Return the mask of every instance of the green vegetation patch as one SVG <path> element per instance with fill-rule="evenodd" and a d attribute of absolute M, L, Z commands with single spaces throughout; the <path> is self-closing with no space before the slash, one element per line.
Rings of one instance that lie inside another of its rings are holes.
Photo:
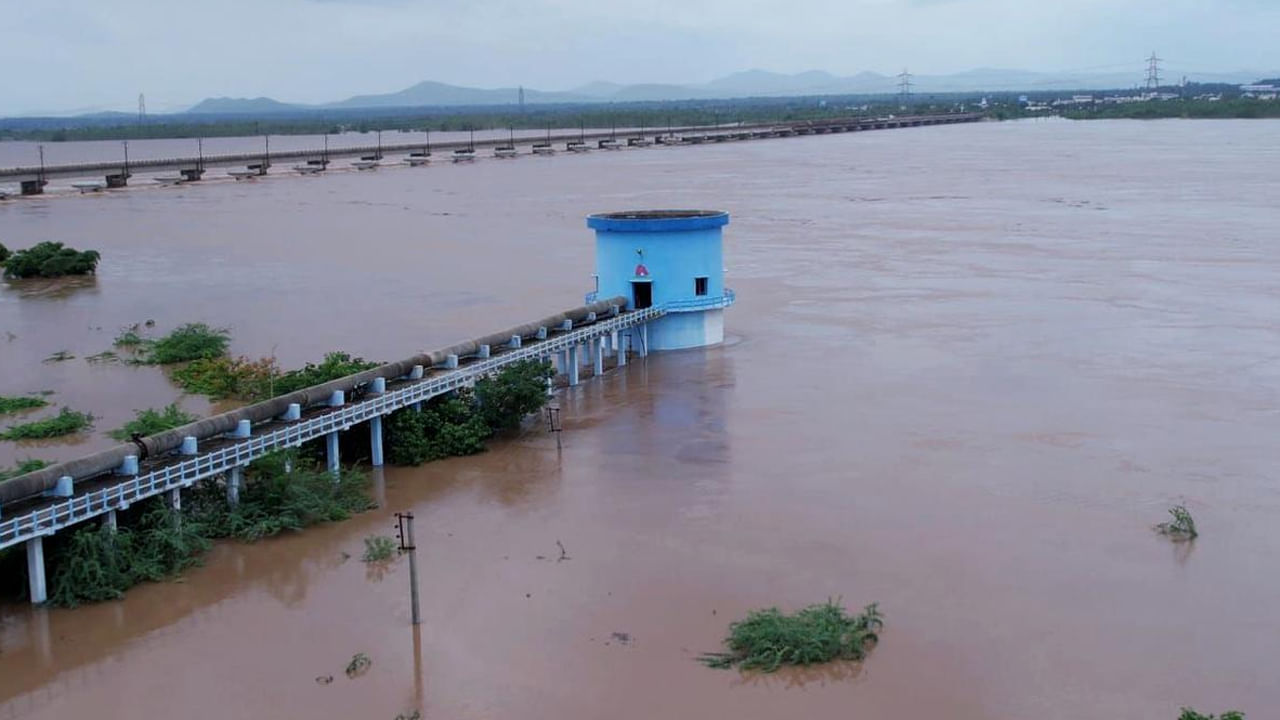
<path fill-rule="evenodd" d="M 324 383 L 378 367 L 380 363 L 367 361 L 359 357 L 354 357 L 344 352 L 332 352 L 326 354 L 320 364 L 306 363 L 303 368 L 286 372 L 274 381 L 273 396 L 283 395 L 299 390 Z"/>
<path fill-rule="evenodd" d="M 391 537 L 383 536 L 369 536 L 364 539 L 365 550 L 361 560 L 367 563 L 385 562 L 392 558 L 396 549 L 396 543 Z"/>
<path fill-rule="evenodd" d="M 126 423 L 121 427 L 111 431 L 107 434 L 115 440 L 124 441 L 129 439 L 135 434 L 145 437 L 159 433 L 194 422 L 198 417 L 184 411 L 175 404 L 170 404 L 159 410 L 153 409 L 146 409 L 136 412 L 134 419 Z"/>
<path fill-rule="evenodd" d="M 344 520 L 354 514 L 375 507 L 368 493 L 368 477 L 354 470 L 342 470 L 338 476 L 318 467 L 302 468 L 293 467 L 294 455 L 280 451 L 252 463 L 245 473 L 245 485 L 240 494 L 239 504 L 233 508 L 228 505 L 224 488 L 213 479 L 200 482 L 187 494 L 186 512 L 211 538 L 231 538 L 252 541 L 290 531 L 297 531 L 314 524 Z"/>
<path fill-rule="evenodd" d="M 861 661 L 878 640 L 878 632 L 883 626 L 883 618 L 876 604 L 868 605 L 859 615 L 850 615 L 837 602 L 829 600 L 826 604 L 809 606 L 791 615 L 784 614 L 776 608 L 750 612 L 746 619 L 731 624 L 725 644 L 728 652 L 706 653 L 699 660 L 713 668 L 730 668 L 736 666 L 742 669 L 772 672 L 784 665 L 808 665 L 838 660 Z"/>
<path fill-rule="evenodd" d="M 1193 709 L 1187 707 L 1183 707 L 1178 720 L 1245 720 L 1245 713 L 1238 711 L 1230 711 L 1224 712 L 1220 715 L 1204 714 L 1198 712 Z"/>
<path fill-rule="evenodd" d="M 9 469 L 0 469 L 0 481 L 6 480 L 39 470 L 50 465 L 47 461 L 36 459 L 29 459 L 19 462 L 17 466 Z"/>
<path fill-rule="evenodd" d="M 1185 505 L 1178 505 L 1168 509 L 1173 520 L 1157 524 L 1155 528 L 1158 532 L 1177 540 L 1194 540 L 1198 535 L 1195 522 Z"/>
<path fill-rule="evenodd" d="M 128 588 L 141 582 L 163 580 L 199 563 L 211 544 L 198 524 L 189 521 L 154 498 L 136 526 L 113 529 L 104 524 L 98 527 L 84 526 L 74 532 L 69 542 L 50 559 L 55 568 L 50 587 L 49 604 L 62 607 L 74 607 L 82 603 L 119 599 Z"/>
<path fill-rule="evenodd" d="M 245 357 L 234 358 L 221 356 L 195 360 L 184 366 L 173 371 L 171 377 L 184 391 L 205 395 L 215 400 L 236 400 L 251 402 L 267 399 L 272 396 L 275 383 L 280 375 L 273 359 L 269 358 L 250 360 Z"/>
<path fill-rule="evenodd" d="M 96 250 L 78 251 L 72 248 L 64 247 L 62 243 L 45 241 L 29 248 L 16 251 L 8 256 L 4 264 L 4 276 L 17 279 L 38 277 L 51 278 L 64 276 L 94 274 L 101 255 Z"/>
<path fill-rule="evenodd" d="M 427 401 L 421 411 L 405 409 L 393 413 L 386 424 L 388 457 L 392 463 L 400 465 L 416 465 L 448 457 L 476 454 L 486 449 L 485 441 L 496 433 L 517 428 L 525 416 L 540 409 L 547 402 L 546 379 L 553 373 L 549 364 L 537 361 L 525 361 L 507 366 L 493 376 L 477 382 L 474 391 L 462 390 Z"/>
<path fill-rule="evenodd" d="M 38 439 L 59 437 L 79 432 L 91 427 L 94 419 L 92 415 L 73 411 L 63 406 L 58 414 L 52 417 L 28 423 L 11 426 L 0 433 L 0 439 L 9 440 L 17 440 Z"/>
<path fill-rule="evenodd" d="M 3 266 L 11 255 L 11 251 L 0 242 L 0 266 Z"/>
<path fill-rule="evenodd" d="M 203 323 L 188 323 L 177 328 L 164 337 L 147 343 L 141 346 L 140 360 L 145 363 L 164 365 L 197 360 L 215 358 L 225 355 L 230 341 L 230 332 L 224 328 L 213 328 Z"/>
<path fill-rule="evenodd" d="M 48 404 L 44 399 L 32 396 L 0 396 L 0 415 L 9 414 L 32 409 L 36 409 L 44 407 Z"/>

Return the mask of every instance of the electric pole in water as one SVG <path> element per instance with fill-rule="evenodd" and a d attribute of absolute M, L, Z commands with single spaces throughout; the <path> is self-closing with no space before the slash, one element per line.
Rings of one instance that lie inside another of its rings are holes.
<path fill-rule="evenodd" d="M 904 68 L 903 72 L 898 75 L 899 85 L 899 96 L 901 109 L 906 109 L 910 99 L 912 83 L 911 80 L 912 76 L 907 69 Z"/>
<path fill-rule="evenodd" d="M 401 552 L 408 552 L 409 556 L 411 595 L 412 622 L 415 626 L 420 624 L 418 577 L 416 558 L 416 549 L 414 538 L 413 513 L 396 513 L 398 537 Z"/>
<path fill-rule="evenodd" d="M 1157 92 L 1160 85 L 1160 69 L 1159 64 L 1163 60 L 1157 56 L 1154 50 L 1151 55 L 1147 60 L 1148 65 L 1147 69 L 1146 84 L 1146 88 L 1148 92 L 1153 94 Z"/>

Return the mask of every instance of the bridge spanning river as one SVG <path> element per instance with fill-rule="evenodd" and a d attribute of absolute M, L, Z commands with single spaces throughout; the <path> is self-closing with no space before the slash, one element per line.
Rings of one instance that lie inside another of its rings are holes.
<path fill-rule="evenodd" d="M 383 464 L 382 423 L 386 415 L 467 386 L 514 363 L 529 360 L 554 361 L 566 385 L 577 385 L 583 368 L 594 375 L 602 374 L 609 365 L 626 365 L 628 355 L 647 356 L 649 323 L 670 313 L 699 312 L 726 307 L 735 299 L 731 290 L 720 296 L 628 311 L 624 296 L 595 301 L 553 316 L 209 418 L 89 456 L 0 482 L 0 549 L 26 543 L 31 602 L 47 600 L 43 538 L 96 518 L 114 526 L 117 511 L 151 497 L 164 496 L 173 508 L 180 507 L 182 490 L 207 477 L 225 478 L 228 502 L 237 503 L 246 465 L 279 449 L 295 448 L 308 441 L 325 439 L 328 468 L 336 473 L 340 465 L 338 434 L 361 424 L 369 429 L 371 465 Z"/>
<path fill-rule="evenodd" d="M 276 162 L 299 163 L 292 168 L 300 172 L 323 172 L 334 158 L 359 158 L 360 167 L 373 167 L 389 155 L 402 155 L 408 164 L 424 164 L 435 150 L 465 158 L 477 148 L 490 149 L 497 157 L 514 157 L 525 147 L 525 154 L 543 154 L 554 151 L 556 143 L 569 152 L 595 149 L 617 149 L 657 144 L 685 145 L 961 123 L 980 121 L 984 117 L 979 113 L 952 113 L 944 114 L 874 117 L 852 117 L 764 124 L 682 127 L 659 131 L 555 133 L 540 137 L 502 138 L 468 141 L 450 141 L 436 144 L 406 143 L 241 153 L 133 160 L 124 157 L 118 162 L 97 162 L 0 168 L 0 182 L 17 182 L 23 195 L 40 194 L 51 178 L 106 178 L 101 184 L 85 184 L 85 189 L 124 187 L 137 171 L 177 173 L 172 182 L 199 181 L 209 168 L 240 168 L 229 173 L 239 176 L 265 175 Z"/>

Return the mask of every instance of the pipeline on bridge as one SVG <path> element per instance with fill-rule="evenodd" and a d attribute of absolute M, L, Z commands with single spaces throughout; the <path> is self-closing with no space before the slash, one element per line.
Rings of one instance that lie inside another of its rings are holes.
<path fill-rule="evenodd" d="M 299 404 L 303 409 L 327 402 L 336 391 L 347 393 L 367 385 L 377 378 L 404 378 L 418 365 L 428 369 L 441 366 L 450 355 L 462 358 L 476 355 L 482 345 L 507 345 L 516 335 L 523 339 L 535 338 L 543 328 L 554 328 L 568 322 L 574 326 L 593 315 L 615 314 L 627 304 L 627 299 L 620 296 L 591 303 L 502 331 L 452 345 L 442 349 L 419 354 L 369 370 L 206 418 L 141 440 L 149 457 L 156 457 L 180 447 L 184 438 L 190 436 L 202 440 L 221 436 L 234 430 L 243 419 L 255 423 L 276 419 L 285 414 L 291 404 Z M 123 444 L 82 458 L 50 466 L 0 483 L 0 506 L 36 497 L 56 487 L 60 478 L 67 476 L 77 481 L 113 472 L 120 468 L 126 457 L 138 454 L 138 447 L 133 444 Z"/>

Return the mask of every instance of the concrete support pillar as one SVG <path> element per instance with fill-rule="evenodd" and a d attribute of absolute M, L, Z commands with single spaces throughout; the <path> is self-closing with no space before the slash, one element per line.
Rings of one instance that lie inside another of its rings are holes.
<path fill-rule="evenodd" d="M 139 472 L 139 461 L 137 455 L 126 455 L 117 473 L 125 476 L 136 476 Z"/>
<path fill-rule="evenodd" d="M 383 420 L 382 416 L 376 416 L 370 420 L 369 424 L 370 428 L 371 464 L 374 467 L 379 467 L 384 464 L 383 453 Z"/>
<path fill-rule="evenodd" d="M 477 357 L 481 359 L 487 359 L 491 357 L 491 346 L 487 344 L 483 344 L 478 347 L 477 353 Z"/>
<path fill-rule="evenodd" d="M 47 593 L 43 547 L 43 537 L 35 537 L 26 541 L 26 546 L 30 599 L 33 604 L 40 604 L 47 601 Z"/>
<path fill-rule="evenodd" d="M 409 380 L 419 380 L 423 379 L 425 372 L 423 365 L 415 365 L 411 370 L 408 377 Z"/>
<path fill-rule="evenodd" d="M 450 354 L 446 356 L 445 363 L 445 367 L 448 369 L 454 369 L 458 368 L 459 364 L 459 357 L 455 354 Z"/>
<path fill-rule="evenodd" d="M 374 379 L 370 384 L 369 394 L 380 395 L 386 392 L 386 379 L 379 377 Z"/>
<path fill-rule="evenodd" d="M 180 454 L 187 456 L 195 456 L 198 452 L 198 440 L 193 436 L 185 436 L 181 445 Z"/>
<path fill-rule="evenodd" d="M 339 446 L 339 434 L 337 430 L 326 434 L 326 444 L 327 466 L 328 470 L 335 476 L 339 474 L 340 467 Z"/>
<path fill-rule="evenodd" d="M 602 375 L 604 371 L 604 349 L 607 342 L 606 337 L 592 339 L 592 343 L 595 347 L 594 358 L 594 375 L 598 377 Z"/>
<path fill-rule="evenodd" d="M 522 339 L 520 335 L 512 335 L 509 343 L 509 347 L 513 349 L 520 348 L 522 345 Z"/>
<path fill-rule="evenodd" d="M 647 322 L 639 327 L 640 338 L 639 339 L 640 346 L 639 351 L 639 356 L 643 358 L 648 356 L 648 341 Z"/>
<path fill-rule="evenodd" d="M 251 422 L 247 419 L 238 420 L 237 427 L 227 434 L 228 438 L 235 439 L 248 439 L 251 435 Z"/>
<path fill-rule="evenodd" d="M 587 340 L 584 344 L 586 355 L 586 364 L 590 365 L 594 368 L 599 347 L 595 337 Z"/>
<path fill-rule="evenodd" d="M 548 328 L 544 326 L 540 326 L 537 331 L 536 339 L 541 340 L 546 340 L 548 333 Z"/>
<path fill-rule="evenodd" d="M 617 365 L 621 367 L 627 364 L 628 347 L 629 333 L 623 333 L 619 332 L 616 338 L 616 345 Z"/>
<path fill-rule="evenodd" d="M 301 414 L 301 405 L 298 403 L 290 403 L 287 408 L 285 413 L 281 416 L 281 420 L 286 421 L 296 421 L 300 420 Z"/>
<path fill-rule="evenodd" d="M 116 510 L 109 510 L 104 517 L 104 525 L 114 531 L 118 528 L 117 514 Z"/>
<path fill-rule="evenodd" d="M 238 466 L 230 469 L 227 474 L 226 481 L 226 486 L 227 500 L 229 505 L 234 508 L 239 504 L 241 490 L 243 486 L 243 468 Z"/>
<path fill-rule="evenodd" d="M 567 367 L 568 365 L 568 382 L 570 386 L 576 386 L 579 382 L 579 347 L 575 344 L 566 351 L 568 358 Z"/>
<path fill-rule="evenodd" d="M 168 494 L 168 503 L 170 508 L 175 511 L 181 511 L 181 488 L 173 488 Z"/>

